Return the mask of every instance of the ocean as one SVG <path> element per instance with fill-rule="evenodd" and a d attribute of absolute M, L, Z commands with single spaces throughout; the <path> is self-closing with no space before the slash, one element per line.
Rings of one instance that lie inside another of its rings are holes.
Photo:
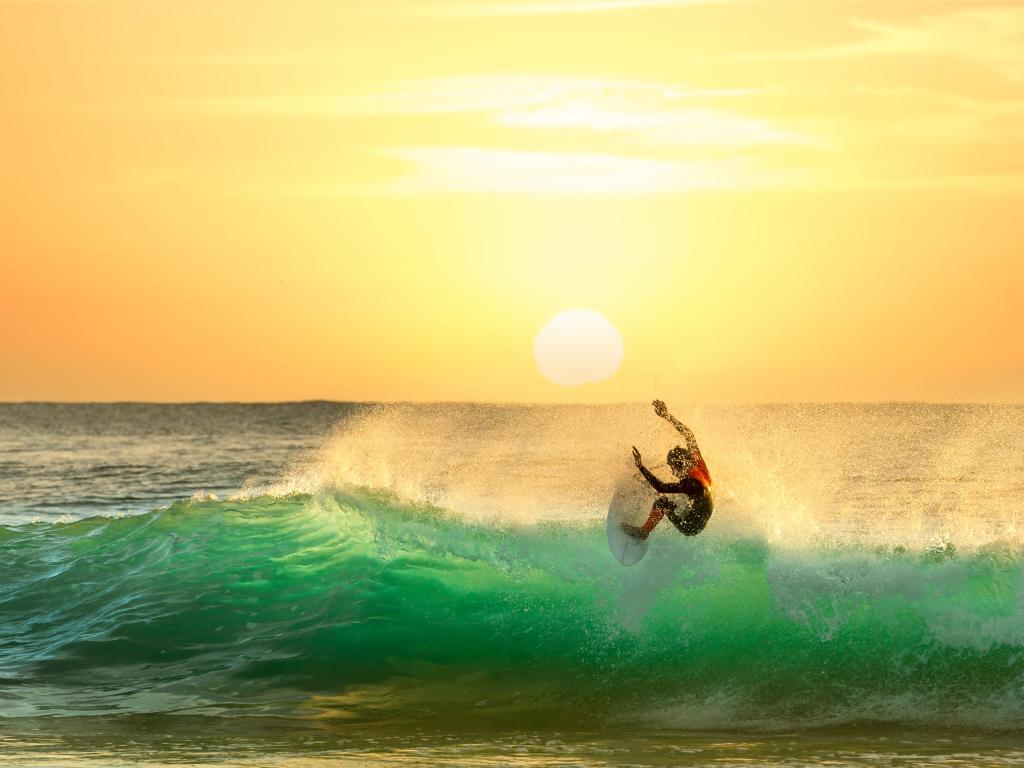
<path fill-rule="evenodd" d="M 605 538 L 605 513 L 616 479 L 631 467 L 630 447 L 636 444 L 655 473 L 669 478 L 663 457 L 679 436 L 646 405 L 570 406 L 307 403 L 273 404 L 0 404 L 0 766 L 15 765 L 595 765 L 1024 765 L 1024 406 L 899 404 L 704 405 L 672 408 L 694 430 L 715 482 L 716 508 L 704 534 L 686 539 L 665 523 L 653 533 L 647 558 L 629 569 L 612 559 Z"/>

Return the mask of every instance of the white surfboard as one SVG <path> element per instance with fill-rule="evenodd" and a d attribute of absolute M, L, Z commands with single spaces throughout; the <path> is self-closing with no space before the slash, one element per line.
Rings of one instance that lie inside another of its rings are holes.
<path fill-rule="evenodd" d="M 606 526 L 607 541 L 611 552 L 622 565 L 629 566 L 636 564 L 645 556 L 649 545 L 649 539 L 639 540 L 626 533 L 621 526 L 623 522 L 640 527 L 647 519 L 657 494 L 634 466 L 620 475 L 609 504 Z"/>

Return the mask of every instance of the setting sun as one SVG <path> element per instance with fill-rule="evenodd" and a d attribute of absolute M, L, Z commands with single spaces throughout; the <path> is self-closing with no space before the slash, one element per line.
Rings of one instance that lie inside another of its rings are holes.
<path fill-rule="evenodd" d="M 616 328 L 602 315 L 594 311 L 582 309 L 571 309 L 560 313 L 550 320 L 537 335 L 534 346 L 534 352 L 538 367 L 544 376 L 553 382 L 565 386 L 572 386 L 603 381 L 614 375 L 620 367 L 624 352 L 622 339 Z"/>

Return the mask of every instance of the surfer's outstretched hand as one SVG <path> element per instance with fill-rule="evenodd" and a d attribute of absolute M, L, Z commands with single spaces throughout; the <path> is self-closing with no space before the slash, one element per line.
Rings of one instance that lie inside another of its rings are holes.
<path fill-rule="evenodd" d="M 655 412 L 657 416 L 664 418 L 668 416 L 668 411 L 665 403 L 666 402 L 656 399 L 652 401 L 652 403 Z"/>
<path fill-rule="evenodd" d="M 642 462 L 641 455 L 637 448 L 633 445 L 632 452 L 633 458 L 635 463 L 638 468 L 642 468 Z"/>

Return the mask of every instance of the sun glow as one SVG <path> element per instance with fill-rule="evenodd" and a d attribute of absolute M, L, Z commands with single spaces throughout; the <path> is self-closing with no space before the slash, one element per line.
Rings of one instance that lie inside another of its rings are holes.
<path fill-rule="evenodd" d="M 622 339 L 617 329 L 601 314 L 587 309 L 571 309 L 559 313 L 546 324 L 537 335 L 534 346 L 535 357 L 541 373 L 552 382 L 565 386 L 572 386 L 603 381 L 611 377 L 619 370 L 624 352 Z"/>
<path fill-rule="evenodd" d="M 0 142 L 0 400 L 365 400 L 603 402 L 650 399 L 652 386 L 675 400 L 1021 400 L 1024 353 L 1018 341 L 1024 276 L 1018 225 L 1024 213 L 1024 6 L 1018 3 L 918 2 L 738 2 L 734 0 L 404 0 L 400 2 L 0 2 L 0 67 L 19 76 L 0 79 L 5 141 Z M 570 344 L 542 365 L 530 355 L 539 329 L 565 307 L 599 308 L 630 342 L 628 365 L 605 382 L 577 388 L 559 387 L 612 374 Z"/>

